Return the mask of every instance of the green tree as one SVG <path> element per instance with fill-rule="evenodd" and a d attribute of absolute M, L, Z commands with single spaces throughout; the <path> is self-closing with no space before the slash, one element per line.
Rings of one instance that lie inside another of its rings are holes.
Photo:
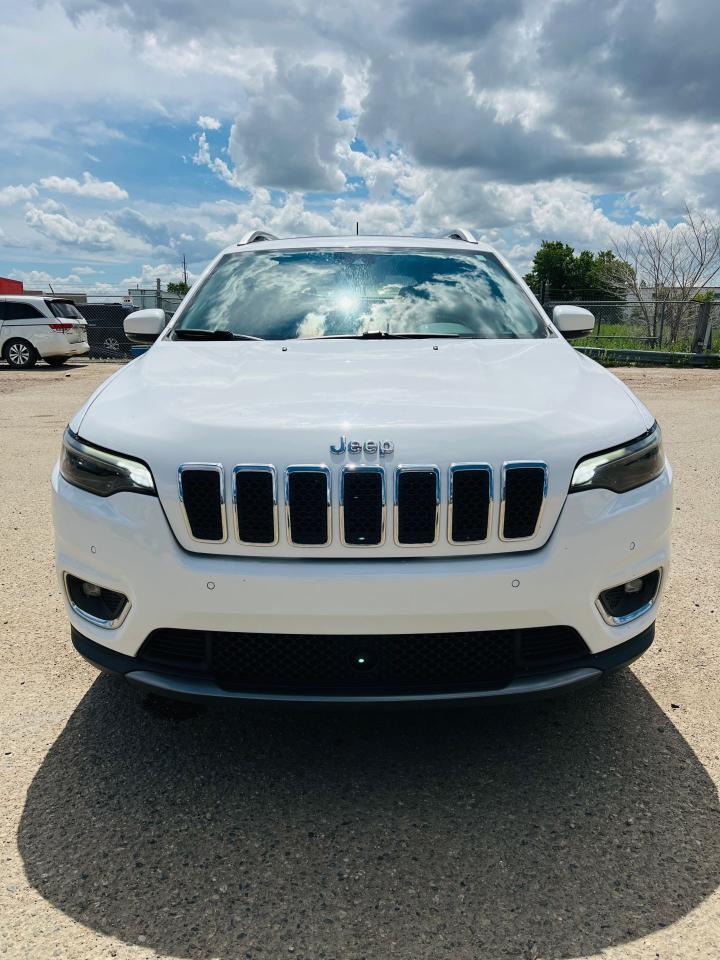
<path fill-rule="evenodd" d="M 173 295 L 184 297 L 190 289 L 189 284 L 183 281 L 178 281 L 176 282 L 169 282 L 167 285 L 167 292 Z"/>
<path fill-rule="evenodd" d="M 628 265 L 619 260 L 611 250 L 595 253 L 585 250 L 576 255 L 573 247 L 561 241 L 543 241 L 533 260 L 533 270 L 524 277 L 526 281 L 537 294 L 544 291 L 553 299 L 621 299 L 626 285 Z"/>

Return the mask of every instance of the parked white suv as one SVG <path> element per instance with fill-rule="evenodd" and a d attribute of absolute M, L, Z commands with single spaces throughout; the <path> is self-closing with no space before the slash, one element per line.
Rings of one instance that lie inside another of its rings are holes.
<path fill-rule="evenodd" d="M 71 357 L 89 353 L 86 322 L 73 301 L 52 297 L 9 295 L 0 297 L 0 356 L 14 369 L 27 369 L 33 367 L 40 358 L 52 366 L 60 366 Z"/>
<path fill-rule="evenodd" d="M 259 231 L 226 250 L 209 266 L 165 330 L 162 311 L 140 311 L 126 318 L 126 333 L 136 341 L 156 341 L 146 353 L 107 380 L 70 421 L 53 477 L 57 567 L 77 650 L 99 668 L 122 675 L 144 690 L 186 699 L 365 704 L 473 701 L 552 693 L 586 684 L 642 654 L 652 642 L 658 602 L 669 563 L 671 476 L 654 417 L 616 377 L 573 349 L 564 338 L 592 328 L 592 314 L 573 306 L 556 308 L 552 324 L 530 291 L 499 254 L 460 230 L 444 239 L 365 237 L 279 240 Z"/>

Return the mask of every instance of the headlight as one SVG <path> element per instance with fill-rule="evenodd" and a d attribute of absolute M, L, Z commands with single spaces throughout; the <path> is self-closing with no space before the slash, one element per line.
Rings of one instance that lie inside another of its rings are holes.
<path fill-rule="evenodd" d="M 153 478 L 149 469 L 144 463 L 88 444 L 77 437 L 67 428 L 64 435 L 60 461 L 60 473 L 67 482 L 99 496 L 106 497 L 119 492 L 134 492 L 153 496 L 157 495 Z"/>
<path fill-rule="evenodd" d="M 631 490 L 649 482 L 658 477 L 663 471 L 665 462 L 660 429 L 657 422 L 647 434 L 622 446 L 585 458 L 578 463 L 573 474 L 569 493 L 590 489 L 603 488 L 619 493 Z"/>

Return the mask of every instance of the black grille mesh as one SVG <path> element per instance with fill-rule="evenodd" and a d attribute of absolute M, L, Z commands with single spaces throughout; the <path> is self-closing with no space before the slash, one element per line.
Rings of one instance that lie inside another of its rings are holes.
<path fill-rule="evenodd" d="M 302 471 L 300 472 L 291 472 L 288 477 L 288 500 L 290 515 L 291 539 L 293 543 L 301 545 L 323 545 L 329 540 L 328 532 L 327 478 L 325 473 L 318 471 Z"/>
<path fill-rule="evenodd" d="M 507 470 L 505 477 L 505 509 L 502 536 L 507 539 L 530 537 L 534 534 L 543 502 L 545 475 L 543 468 L 533 467 L 516 467 Z"/>
<path fill-rule="evenodd" d="M 274 479 L 270 471 L 242 470 L 235 473 L 235 489 L 239 539 L 247 543 L 272 544 L 275 539 Z"/>
<path fill-rule="evenodd" d="M 139 654 L 141 660 L 187 673 L 209 677 L 226 689 L 314 689 L 343 688 L 392 691 L 413 688 L 473 688 L 506 685 L 515 677 L 559 666 L 587 655 L 588 649 L 575 629 L 565 626 L 532 629 L 430 634 L 354 636 L 340 635 L 300 635 L 212 632 L 163 629 L 150 633 Z"/>
<path fill-rule="evenodd" d="M 223 541 L 221 478 L 219 471 L 193 468 L 182 471 L 181 478 L 183 501 L 189 525 L 193 536 L 197 539 L 212 541 Z"/>
<path fill-rule="evenodd" d="M 344 539 L 347 544 L 367 546 L 380 544 L 382 537 L 383 498 L 382 494 L 383 478 L 378 471 L 348 471 L 343 476 L 343 493 L 344 509 L 343 513 Z"/>
<path fill-rule="evenodd" d="M 436 475 L 431 471 L 401 471 L 397 478 L 397 497 L 398 519 L 397 539 L 399 543 L 409 545 L 434 543 L 436 532 L 437 496 Z"/>
<path fill-rule="evenodd" d="M 451 533 L 451 539 L 455 542 L 471 542 L 485 540 L 488 534 L 488 522 L 490 499 L 490 476 L 488 470 L 456 470 L 453 474 L 453 503 Z"/>

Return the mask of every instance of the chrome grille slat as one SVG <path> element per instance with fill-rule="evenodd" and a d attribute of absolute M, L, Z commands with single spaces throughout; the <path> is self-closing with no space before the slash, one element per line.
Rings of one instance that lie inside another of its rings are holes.
<path fill-rule="evenodd" d="M 408 547 L 431 546 L 437 543 L 439 535 L 440 472 L 438 467 L 431 465 L 399 465 L 395 472 L 394 525 L 395 543 L 399 546 Z M 421 539 L 426 532 L 431 536 Z"/>
<path fill-rule="evenodd" d="M 500 540 L 506 542 L 517 542 L 534 538 L 538 531 L 547 496 L 548 476 L 548 468 L 546 463 L 539 461 L 511 461 L 503 464 L 499 532 Z"/>
<path fill-rule="evenodd" d="M 463 463 L 451 465 L 448 471 L 448 541 L 454 545 L 466 545 L 485 542 L 489 538 L 492 524 L 493 488 L 493 474 L 491 465 L 486 463 Z"/>
<path fill-rule="evenodd" d="M 224 543 L 227 539 L 224 487 L 224 472 L 222 464 L 214 463 L 185 463 L 178 468 L 178 491 L 188 532 L 194 541 L 208 543 Z"/>
<path fill-rule="evenodd" d="M 340 533 L 341 541 L 344 546 L 365 548 L 375 546 L 380 546 L 385 542 L 386 504 L 385 469 L 375 465 L 348 465 L 341 468 L 339 497 L 340 515 Z"/>
<path fill-rule="evenodd" d="M 239 542 L 247 545 L 264 547 L 278 545 L 278 522 L 277 475 L 273 465 L 241 464 L 234 467 L 232 492 L 233 498 L 236 536 Z"/>
<path fill-rule="evenodd" d="M 324 465 L 294 465 L 286 469 L 285 492 L 287 539 L 290 544 L 305 547 L 321 547 L 329 545 L 332 541 L 331 484 L 331 471 Z"/>

